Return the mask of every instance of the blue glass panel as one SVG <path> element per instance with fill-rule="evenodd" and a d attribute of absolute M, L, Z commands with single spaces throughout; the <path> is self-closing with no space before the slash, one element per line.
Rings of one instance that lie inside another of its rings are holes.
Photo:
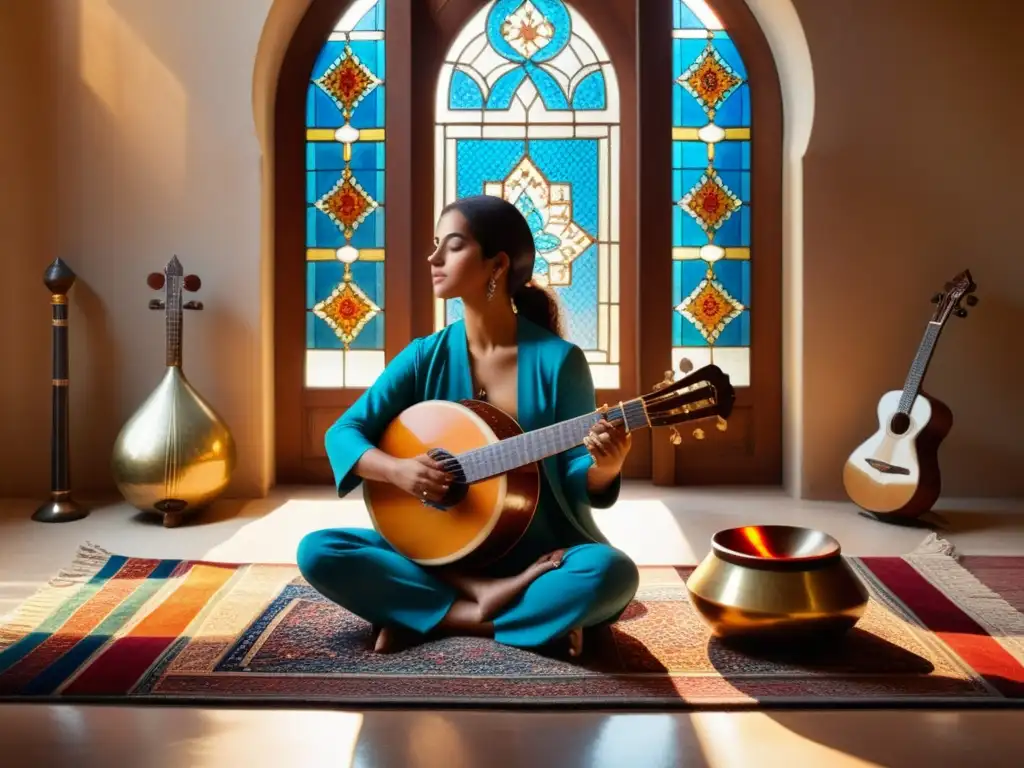
<path fill-rule="evenodd" d="M 750 164 L 750 141 L 724 141 L 717 144 L 715 151 L 714 167 L 720 171 L 735 170 L 749 170 Z"/>
<path fill-rule="evenodd" d="M 732 68 L 736 75 L 745 80 L 747 77 L 747 71 L 744 63 L 733 41 L 727 37 L 723 37 L 714 39 L 713 45 L 723 60 Z"/>
<path fill-rule="evenodd" d="M 317 218 L 324 215 L 311 206 L 307 208 L 307 247 L 311 248 L 318 247 L 317 242 Z"/>
<path fill-rule="evenodd" d="M 508 109 L 517 90 L 525 78 L 525 72 L 521 69 L 515 69 L 501 76 L 494 84 L 488 97 L 486 107 L 487 109 L 502 110 Z"/>
<path fill-rule="evenodd" d="M 351 245 L 357 248 L 379 248 L 384 246 L 383 230 L 384 216 L 382 208 L 377 208 L 359 225 L 352 236 Z"/>
<path fill-rule="evenodd" d="M 307 309 L 312 309 L 314 305 L 326 299 L 343 279 L 344 271 L 344 265 L 335 259 L 330 261 L 313 261 L 307 262 Z"/>
<path fill-rule="evenodd" d="M 325 142 L 307 142 L 307 169 L 311 171 L 323 171 L 327 170 L 337 172 L 344 168 L 343 145 L 337 142 L 323 141 Z"/>
<path fill-rule="evenodd" d="M 385 171 L 367 170 L 358 171 L 353 169 L 352 175 L 365 192 L 374 200 L 379 204 L 385 204 Z"/>
<path fill-rule="evenodd" d="M 606 86 L 603 73 L 598 70 L 585 77 L 577 86 L 573 96 L 572 108 L 579 110 L 602 110 L 606 108 Z"/>
<path fill-rule="evenodd" d="M 706 27 L 694 13 L 689 8 L 683 0 L 678 0 L 674 3 L 673 14 L 673 25 L 674 29 L 705 29 Z"/>
<path fill-rule="evenodd" d="M 384 42 L 379 40 L 372 41 L 354 41 L 349 44 L 352 52 L 363 65 L 380 80 L 385 80 L 385 67 Z"/>
<path fill-rule="evenodd" d="M 676 60 L 677 67 L 674 69 L 673 77 L 678 78 L 695 62 L 707 46 L 707 42 L 706 38 L 688 38 L 686 39 L 674 39 L 673 41 L 678 58 Z"/>
<path fill-rule="evenodd" d="M 350 345 L 350 349 L 355 350 L 384 350 L 384 313 L 379 313 L 370 320 L 364 327 Z"/>
<path fill-rule="evenodd" d="M 377 306 L 384 310 L 385 304 L 384 262 L 376 262 L 356 261 L 351 266 L 352 279 Z"/>
<path fill-rule="evenodd" d="M 380 0 L 369 10 L 368 10 L 360 20 L 353 28 L 355 31 L 384 31 L 385 27 L 385 0 Z"/>
<path fill-rule="evenodd" d="M 733 214 L 719 229 L 715 235 L 714 242 L 723 247 L 746 247 L 750 245 L 750 206 L 744 205 L 741 209 Z"/>
<path fill-rule="evenodd" d="M 364 98 L 355 108 L 351 120 L 352 126 L 358 128 L 384 127 L 385 92 L 386 87 L 381 84 L 368 94 Z"/>
<path fill-rule="evenodd" d="M 672 213 L 673 233 L 673 247 L 680 247 L 684 245 L 684 217 L 689 218 L 681 208 L 677 205 L 673 205 Z"/>
<path fill-rule="evenodd" d="M 708 165 L 708 145 L 699 141 L 673 141 L 674 159 L 673 168 L 706 169 Z"/>
<path fill-rule="evenodd" d="M 549 110 L 565 110 L 569 108 L 566 96 L 557 82 L 552 76 L 542 69 L 536 68 L 531 71 L 531 78 L 539 93 L 545 107 Z"/>
<path fill-rule="evenodd" d="M 749 194 L 743 195 L 746 187 L 749 193 L 749 172 L 733 171 L 722 170 L 718 174 L 723 184 L 739 198 L 745 202 L 749 202 Z"/>
<path fill-rule="evenodd" d="M 321 77 L 326 71 L 344 53 L 345 41 L 328 41 L 323 47 L 314 64 L 311 74 L 311 80 L 315 81 Z"/>
<path fill-rule="evenodd" d="M 314 314 L 311 311 L 307 313 L 307 344 L 310 348 L 321 349 L 343 349 L 343 344 L 334 331 L 325 321 Z"/>
<path fill-rule="evenodd" d="M 525 143 L 521 140 L 485 140 L 467 139 L 456 141 L 456 194 L 459 198 L 484 193 L 484 183 L 503 180 L 511 171 L 523 156 Z"/>
<path fill-rule="evenodd" d="M 464 316 L 464 308 L 461 299 L 454 299 L 446 302 L 446 323 L 449 324 L 461 320 Z"/>
<path fill-rule="evenodd" d="M 696 221 L 686 210 L 676 208 L 681 213 L 682 229 L 681 245 L 689 247 L 702 246 L 709 242 L 708 236 Z M 716 234 L 715 241 L 721 245 L 718 234 Z"/>
<path fill-rule="evenodd" d="M 371 170 L 383 170 L 385 166 L 385 142 L 372 142 L 358 141 L 352 145 L 352 152 L 350 166 L 353 172 Z M 338 152 L 341 157 L 340 143 L 336 145 L 340 148 Z M 356 174 L 361 178 L 365 174 Z"/>
<path fill-rule="evenodd" d="M 737 317 L 732 320 L 723 330 L 716 341 L 715 346 L 723 347 L 732 346 L 750 346 L 750 310 L 745 310 Z"/>
<path fill-rule="evenodd" d="M 722 127 L 748 127 L 751 123 L 749 97 L 749 85 L 745 83 L 735 90 L 719 107 L 716 113 L 715 123 Z"/>
<path fill-rule="evenodd" d="M 593 236 L 597 235 L 599 206 L 598 173 L 599 164 L 598 139 L 535 139 L 530 141 L 530 155 L 543 175 L 551 182 L 571 183 L 572 187 L 574 221 Z"/>
<path fill-rule="evenodd" d="M 329 128 L 337 128 L 345 123 L 341 112 L 331 97 L 326 94 L 319 86 L 312 85 L 313 92 L 314 110 L 313 120 L 308 123 L 310 127 Z"/>
<path fill-rule="evenodd" d="M 673 86 L 674 96 L 679 100 L 676 104 L 678 110 L 674 116 L 674 125 L 681 127 L 701 128 L 709 123 L 708 117 L 704 110 L 693 96 L 681 86 L 677 84 Z M 715 122 L 721 124 L 717 117 Z"/>
<path fill-rule="evenodd" d="M 749 306 L 751 301 L 750 264 L 749 260 L 720 260 L 714 264 L 714 270 L 719 282 L 734 298 L 745 306 Z"/>
<path fill-rule="evenodd" d="M 483 96 L 477 83 L 468 75 L 464 72 L 457 70 L 453 73 L 449 93 L 449 109 L 483 109 Z"/>

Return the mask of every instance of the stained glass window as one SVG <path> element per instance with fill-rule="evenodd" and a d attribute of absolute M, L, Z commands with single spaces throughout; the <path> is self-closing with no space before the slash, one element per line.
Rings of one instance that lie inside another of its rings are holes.
<path fill-rule="evenodd" d="M 385 281 L 384 277 L 385 47 L 385 0 L 356 0 L 337 24 L 314 64 L 306 96 L 306 341 L 305 386 L 312 388 L 368 387 L 384 369 Z"/>
<path fill-rule="evenodd" d="M 583 16 L 562 0 L 491 0 L 465 25 L 446 55 L 437 92 L 435 198 L 437 213 L 453 199 L 481 193 L 502 196 L 517 206 L 533 229 L 537 255 L 534 280 L 553 287 L 561 302 L 569 338 L 585 350 L 598 389 L 619 387 L 619 97 L 615 73 L 605 48 Z M 437 300 L 434 325 L 439 329 L 461 317 L 461 302 Z"/>
<path fill-rule="evenodd" d="M 713 362 L 730 375 L 733 385 L 750 385 L 750 334 L 751 294 L 750 249 L 751 120 L 749 87 L 744 63 L 723 25 L 704 0 L 675 0 L 673 32 L 673 343 L 673 369 L 678 371 L 679 358 L 689 358 L 696 368 Z"/>

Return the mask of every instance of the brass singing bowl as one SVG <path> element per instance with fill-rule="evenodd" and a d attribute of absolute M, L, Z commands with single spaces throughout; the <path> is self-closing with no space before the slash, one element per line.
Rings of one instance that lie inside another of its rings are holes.
<path fill-rule="evenodd" d="M 853 627 L 864 613 L 868 600 L 867 589 L 842 556 L 839 543 L 830 535 L 812 529 L 778 525 L 738 527 L 721 531 L 712 536 L 712 550 L 686 581 L 692 604 L 717 636 L 723 638 L 806 639 L 822 638 L 844 633 Z"/>

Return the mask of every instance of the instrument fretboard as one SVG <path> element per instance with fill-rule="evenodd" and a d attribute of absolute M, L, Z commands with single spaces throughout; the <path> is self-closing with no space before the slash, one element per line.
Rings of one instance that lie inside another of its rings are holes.
<path fill-rule="evenodd" d="M 499 475 L 563 452 L 581 444 L 594 425 L 603 418 L 613 424 L 620 422 L 630 431 L 650 426 L 642 401 L 637 399 L 609 409 L 605 412 L 597 411 L 507 439 L 463 453 L 457 457 L 466 475 L 465 482 L 471 484 L 487 478 Z"/>

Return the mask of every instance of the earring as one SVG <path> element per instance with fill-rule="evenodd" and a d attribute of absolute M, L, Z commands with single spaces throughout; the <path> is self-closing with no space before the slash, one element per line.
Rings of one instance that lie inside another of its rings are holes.
<path fill-rule="evenodd" d="M 486 295 L 487 301 L 491 301 L 493 299 L 496 288 L 496 281 L 493 274 L 487 284 Z"/>

